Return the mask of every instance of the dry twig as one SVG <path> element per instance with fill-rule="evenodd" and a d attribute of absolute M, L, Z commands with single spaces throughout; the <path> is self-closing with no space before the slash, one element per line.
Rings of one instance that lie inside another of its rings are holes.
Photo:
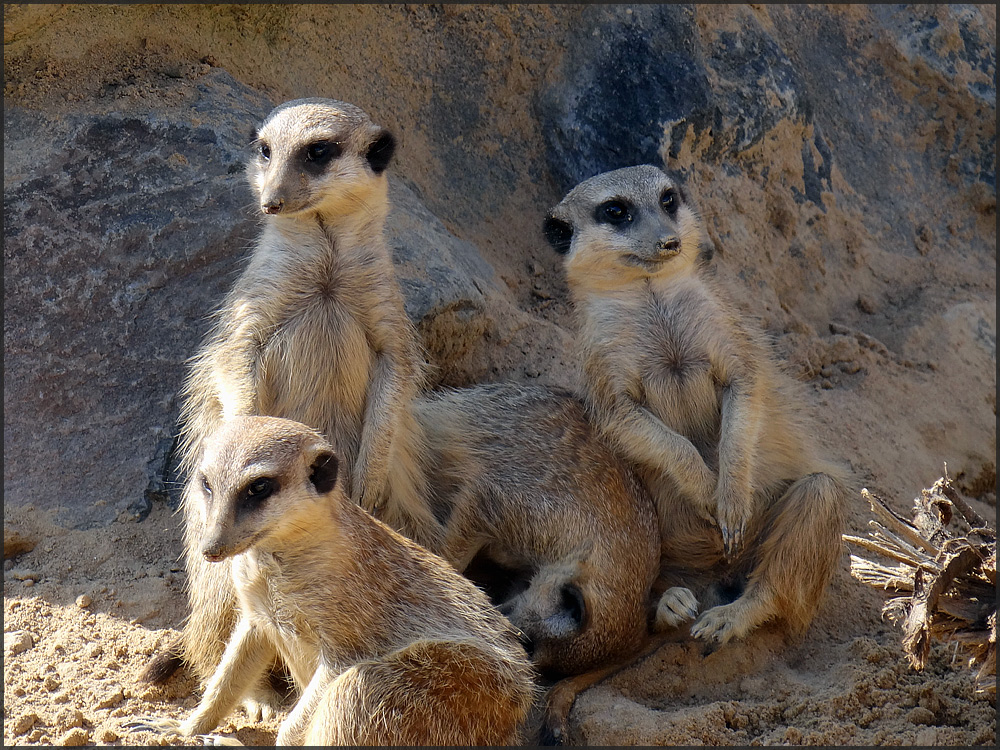
<path fill-rule="evenodd" d="M 851 574 L 863 583 L 902 595 L 889 599 L 883 607 L 883 615 L 903 629 L 903 648 L 915 669 L 924 669 L 932 639 L 957 643 L 968 652 L 970 666 L 977 666 L 977 691 L 996 693 L 996 533 L 953 487 L 945 466 L 945 475 L 914 500 L 914 519 L 912 523 L 898 516 L 883 499 L 863 488 L 862 495 L 869 503 L 877 519 L 869 522 L 873 529 L 867 538 L 844 534 L 846 542 L 881 555 L 899 564 L 891 566 L 871 561 L 856 555 L 851 556 Z M 957 536 L 946 528 L 956 508 L 972 529 L 964 536 Z"/>

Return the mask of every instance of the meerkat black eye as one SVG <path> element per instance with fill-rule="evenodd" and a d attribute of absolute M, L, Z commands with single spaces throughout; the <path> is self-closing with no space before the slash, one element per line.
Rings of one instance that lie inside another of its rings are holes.
<path fill-rule="evenodd" d="M 673 215 L 675 214 L 680 206 L 681 200 L 677 191 L 673 188 L 668 188 L 662 195 L 660 199 L 661 206 L 668 214 Z"/>
<path fill-rule="evenodd" d="M 266 477 L 262 477 L 249 484 L 247 488 L 247 496 L 259 501 L 265 499 L 274 492 L 276 485 L 273 479 Z"/>
<path fill-rule="evenodd" d="M 621 225 L 632 221 L 633 219 L 627 204 L 620 200 L 610 200 L 599 205 L 596 211 L 596 220 L 600 223 L 607 223 L 613 225 Z"/>
<path fill-rule="evenodd" d="M 268 498 L 276 492 L 278 488 L 278 484 L 275 479 L 268 477 L 261 477 L 249 483 L 245 488 L 238 502 L 237 509 L 238 515 L 254 511 L 261 507 Z"/>
<path fill-rule="evenodd" d="M 309 144 L 305 149 L 305 160 L 317 166 L 324 166 L 332 160 L 340 155 L 342 150 L 339 144 L 331 141 L 319 141 Z"/>
<path fill-rule="evenodd" d="M 270 147 L 265 143 L 260 143 L 257 150 L 260 156 L 264 161 L 268 161 L 270 159 L 271 153 Z"/>

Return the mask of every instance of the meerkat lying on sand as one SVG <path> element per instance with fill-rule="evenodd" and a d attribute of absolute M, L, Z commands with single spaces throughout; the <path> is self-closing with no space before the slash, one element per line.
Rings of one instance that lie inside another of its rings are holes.
<path fill-rule="evenodd" d="M 715 588 L 741 591 L 734 601 L 707 608 L 690 629 L 714 647 L 741 637 L 770 619 L 781 619 L 795 632 L 808 627 L 841 553 L 840 537 L 847 494 L 843 471 L 820 457 L 798 385 L 778 367 L 761 332 L 741 319 L 699 253 L 704 231 L 697 212 L 675 181 L 655 166 L 638 166 L 601 174 L 579 184 L 548 214 L 543 227 L 552 246 L 565 256 L 566 273 L 578 323 L 584 394 L 594 419 L 612 445 L 636 467 L 657 504 L 662 542 L 662 566 L 671 584 L 708 571 L 723 585 Z M 660 628 L 680 625 L 696 601 L 688 587 L 676 585 L 665 592 L 657 615 Z"/>
<path fill-rule="evenodd" d="M 267 417 L 238 417 L 225 423 L 207 443 L 203 460 L 193 476 L 202 532 L 197 549 L 210 565 L 225 566 L 238 595 L 240 614 L 221 661 L 193 715 L 180 725 L 179 734 L 196 736 L 214 729 L 279 655 L 289 669 L 301 697 L 279 729 L 276 745 L 507 745 L 515 743 L 534 696 L 532 667 L 512 628 L 477 587 L 441 559 L 378 521 L 347 497 L 334 448 L 319 433 L 297 422 Z M 139 721 L 132 726 L 177 731 L 176 722 Z"/>
<path fill-rule="evenodd" d="M 651 501 L 632 471 L 599 439 L 586 417 L 582 402 L 567 394 L 536 386 L 492 384 L 430 394 L 415 401 L 414 413 L 427 439 L 427 474 L 445 530 L 443 544 L 434 551 L 486 587 L 499 607 L 521 631 L 534 662 L 542 671 L 555 675 L 577 674 L 634 654 L 646 640 L 650 591 L 657 574 L 659 550 L 656 515 Z"/>

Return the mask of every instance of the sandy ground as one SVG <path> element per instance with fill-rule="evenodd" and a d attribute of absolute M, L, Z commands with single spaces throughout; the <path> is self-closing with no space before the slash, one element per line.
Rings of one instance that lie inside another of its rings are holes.
<path fill-rule="evenodd" d="M 684 636 L 665 644 L 646 659 L 581 695 L 574 710 L 570 741 L 699 745 L 993 745 L 996 734 L 996 711 L 991 702 L 974 692 L 974 680 L 960 652 L 936 644 L 927 670 L 916 674 L 903 659 L 898 634 L 888 623 L 871 630 L 867 613 L 880 600 L 847 576 L 846 567 L 835 580 L 827 604 L 804 640 L 789 645 L 778 631 L 766 627 L 745 644 L 734 644 L 706 657 L 699 644 Z M 4 563 L 4 745 L 163 744 L 162 738 L 123 727 L 134 716 L 185 717 L 196 703 L 193 680 L 181 669 L 161 688 L 140 683 L 137 676 L 152 653 L 170 640 L 183 616 L 183 571 L 175 559 L 180 548 L 179 517 L 161 502 L 143 522 L 123 521 L 101 530 L 69 531 L 26 516 L 18 521 L 26 536 L 44 539 L 32 550 Z M 278 722 L 251 722 L 240 710 L 218 731 L 249 744 L 273 744 Z"/>

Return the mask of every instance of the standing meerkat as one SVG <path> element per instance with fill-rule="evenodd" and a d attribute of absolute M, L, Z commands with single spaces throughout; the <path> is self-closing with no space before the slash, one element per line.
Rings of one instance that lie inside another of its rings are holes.
<path fill-rule="evenodd" d="M 388 210 L 386 168 L 394 152 L 394 138 L 354 105 L 326 99 L 301 99 L 274 108 L 257 131 L 248 176 L 266 221 L 247 265 L 217 313 L 213 329 L 194 359 L 182 394 L 182 470 L 190 477 L 201 456 L 204 440 L 225 420 L 247 415 L 268 415 L 294 419 L 320 431 L 332 444 L 342 464 L 344 492 L 356 502 L 420 543 L 432 544 L 441 530 L 424 502 L 425 483 L 419 464 L 422 447 L 408 407 L 422 383 L 423 363 L 395 276 L 383 229 Z M 198 547 L 203 534 L 196 488 L 189 481 L 182 500 L 190 614 L 182 636 L 182 654 L 204 684 L 219 662 L 236 614 L 236 600 L 227 564 L 207 564 Z M 160 659 L 147 668 L 146 679 L 159 680 L 172 669 Z"/>
<path fill-rule="evenodd" d="M 668 584 L 679 582 L 685 574 L 712 572 L 722 585 L 715 590 L 743 591 L 734 601 L 707 608 L 691 627 L 691 633 L 717 647 L 773 619 L 781 619 L 795 632 L 808 627 L 840 554 L 846 487 L 842 470 L 821 458 L 806 416 L 799 384 L 780 370 L 762 333 L 742 321 L 699 254 L 704 232 L 698 214 L 679 186 L 659 168 L 647 165 L 611 171 L 586 180 L 569 192 L 545 219 L 544 232 L 555 249 L 565 255 L 565 269 L 578 323 L 584 394 L 596 423 L 619 452 L 635 465 L 657 504 L 662 540 L 662 564 Z M 676 585 L 665 592 L 656 615 L 659 628 L 675 626 L 687 619 L 697 604 L 690 589 Z"/>
<path fill-rule="evenodd" d="M 334 448 L 318 432 L 294 421 L 265 417 L 238 417 L 228 421 L 207 444 L 192 483 L 201 521 L 198 551 L 210 565 L 227 569 L 238 595 L 240 614 L 221 663 L 211 678 L 198 708 L 178 729 L 187 737 L 215 729 L 278 656 L 288 667 L 301 697 L 279 728 L 276 745 L 424 746 L 505 745 L 515 744 L 534 697 L 533 669 L 509 622 L 490 604 L 485 595 L 444 561 L 374 518 L 345 495 Z M 169 721 L 159 723 L 160 730 L 177 726 Z M 134 726 L 157 728 L 155 721 Z"/>

